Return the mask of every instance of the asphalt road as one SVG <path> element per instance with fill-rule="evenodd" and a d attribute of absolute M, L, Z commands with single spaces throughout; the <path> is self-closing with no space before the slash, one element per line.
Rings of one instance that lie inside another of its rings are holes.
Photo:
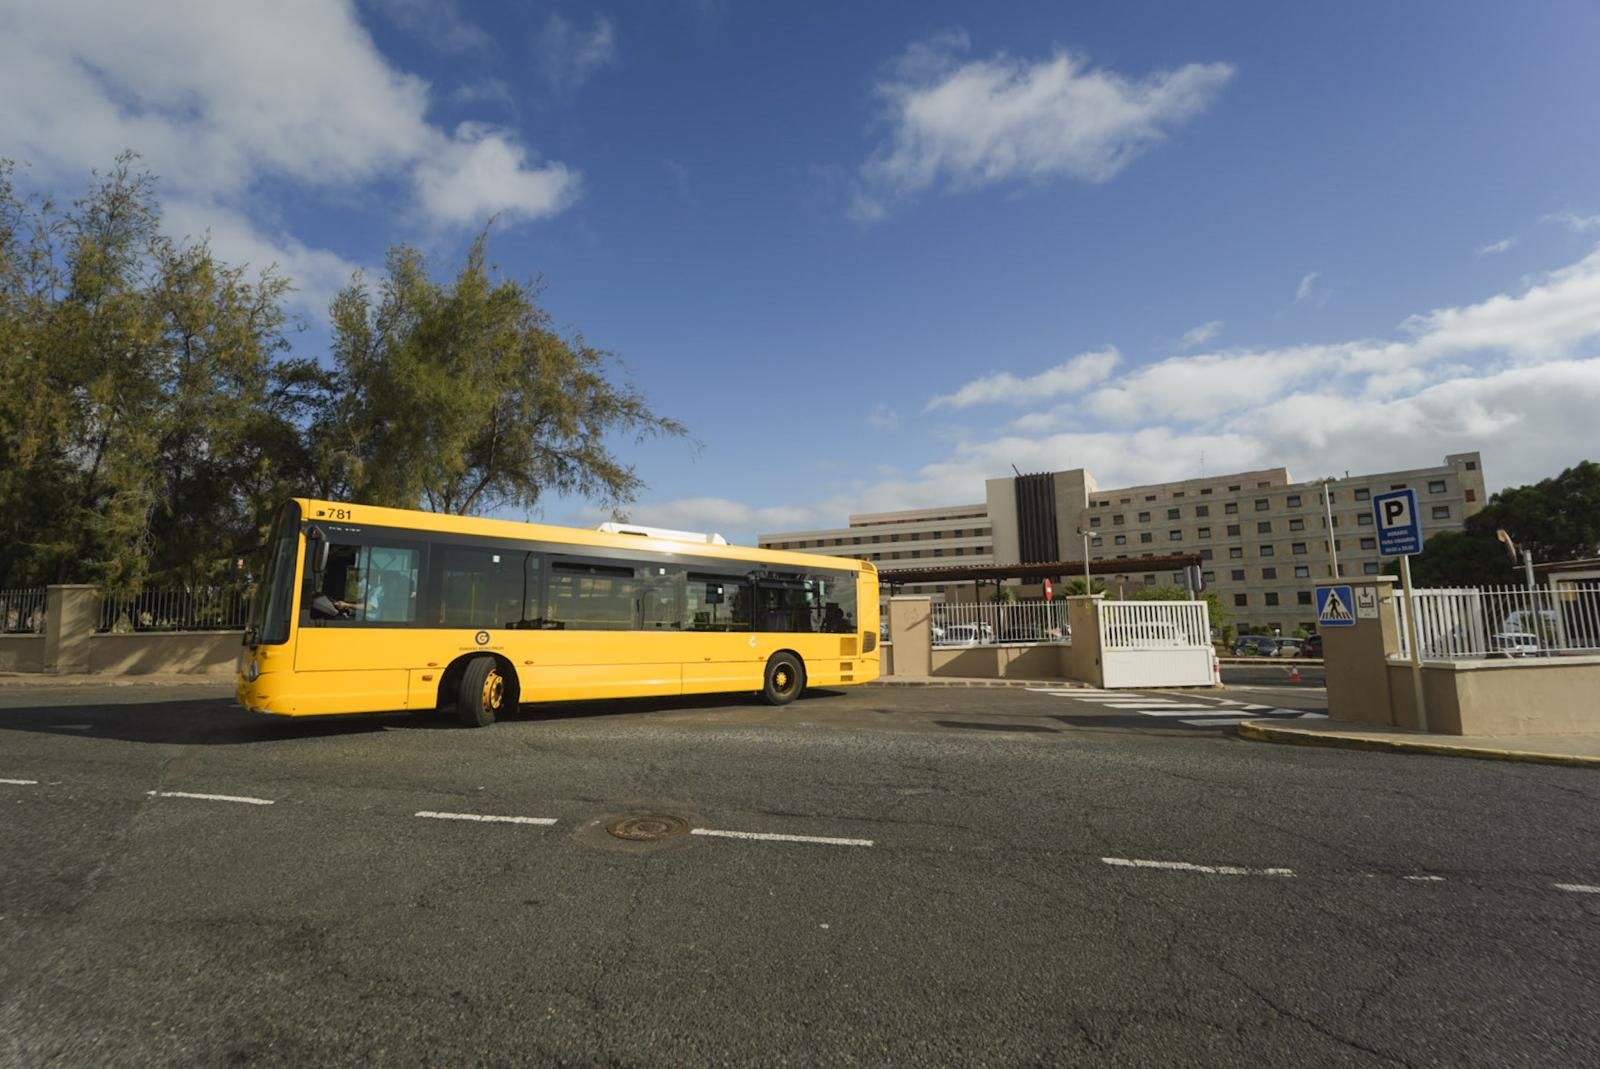
<path fill-rule="evenodd" d="M 727 700 L 556 707 L 473 732 L 422 716 L 286 722 L 245 715 L 210 688 L 0 687 L 0 1064 L 11 1065 L 678 1065 L 683 1064 L 1600 1065 L 1600 779 L 1591 770 L 1273 746 L 1239 740 L 1223 721 L 1250 704 L 1285 717 L 1317 712 L 1317 688 L 1116 696 L 991 689 L 866 688 L 814 695 L 785 711 Z M 650 814 L 681 818 L 685 831 L 656 842 L 627 842 L 605 832 L 611 820 Z"/>

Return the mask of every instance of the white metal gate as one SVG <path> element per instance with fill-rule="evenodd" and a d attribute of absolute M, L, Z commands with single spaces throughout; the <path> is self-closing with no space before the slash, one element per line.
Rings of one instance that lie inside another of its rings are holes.
<path fill-rule="evenodd" d="M 1097 604 L 1104 687 L 1206 686 L 1216 682 L 1214 649 L 1211 644 L 1208 605 L 1202 601 L 1141 601 L 1127 602 L 1102 600 Z"/>

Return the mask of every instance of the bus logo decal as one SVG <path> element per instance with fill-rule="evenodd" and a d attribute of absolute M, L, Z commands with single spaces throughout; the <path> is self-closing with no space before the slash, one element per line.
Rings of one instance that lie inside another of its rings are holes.
<path fill-rule="evenodd" d="M 490 641 L 490 634 L 486 631 L 479 631 L 475 636 L 475 641 L 477 645 L 482 646 L 487 645 Z"/>

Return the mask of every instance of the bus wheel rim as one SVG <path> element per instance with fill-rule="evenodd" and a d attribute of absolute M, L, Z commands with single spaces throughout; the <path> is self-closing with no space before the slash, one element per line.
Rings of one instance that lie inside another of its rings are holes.
<path fill-rule="evenodd" d="M 482 696 L 484 708 L 494 710 L 500 707 L 503 695 L 503 683 L 498 673 L 490 673 L 485 681 Z"/>
<path fill-rule="evenodd" d="M 775 675 L 775 684 L 780 691 L 787 691 L 791 686 L 791 676 L 787 667 L 779 667 Z"/>

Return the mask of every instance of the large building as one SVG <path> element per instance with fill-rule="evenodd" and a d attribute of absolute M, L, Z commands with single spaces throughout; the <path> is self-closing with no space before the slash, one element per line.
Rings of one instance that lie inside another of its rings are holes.
<path fill-rule="evenodd" d="M 1485 505 L 1485 487 L 1479 453 L 1448 455 L 1441 466 L 1296 483 L 1284 467 L 1103 491 L 1084 469 L 989 479 L 984 503 L 850 516 L 847 528 L 759 535 L 759 546 L 862 558 L 876 563 L 886 584 L 894 583 L 894 571 L 948 565 L 1015 565 L 1082 560 L 1087 534 L 1089 559 L 1102 566 L 1107 560 L 1126 565 L 1112 574 L 1098 574 L 1115 591 L 1141 586 L 1183 585 L 1183 573 L 1148 570 L 1139 562 L 1188 554 L 1200 557 L 1207 589 L 1230 607 L 1235 623 L 1291 631 L 1315 625 L 1314 588 L 1333 577 L 1332 553 L 1337 555 L 1339 576 L 1377 574 L 1382 567 L 1370 503 L 1372 495 L 1409 486 L 1419 492 L 1424 536 L 1456 528 Z M 902 591 L 952 599 L 971 596 L 969 584 L 905 584 Z M 1330 546 L 1327 515 L 1331 509 L 1333 529 Z"/>

